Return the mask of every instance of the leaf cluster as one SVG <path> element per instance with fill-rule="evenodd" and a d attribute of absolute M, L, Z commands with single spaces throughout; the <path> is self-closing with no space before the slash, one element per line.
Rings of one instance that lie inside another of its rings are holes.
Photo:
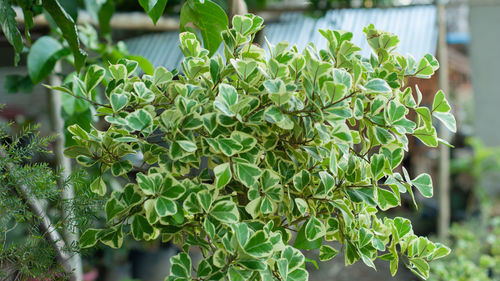
<path fill-rule="evenodd" d="M 94 103 L 99 101 L 89 93 L 101 83 L 105 88 L 105 96 L 96 113 L 110 125 L 104 130 L 86 130 L 77 125 L 67 127 L 77 144 L 68 148 L 65 153 L 86 167 L 97 166 L 101 174 L 90 184 L 90 190 L 105 197 L 109 191 L 102 177 L 106 172 L 129 181 L 122 189 L 111 191 L 105 207 L 109 228 L 89 229 L 81 237 L 81 247 L 92 247 L 100 242 L 115 248 L 121 247 L 125 234 L 143 242 L 158 239 L 175 242 L 185 251 L 172 258 L 171 273 L 167 280 L 308 280 L 304 257 L 300 249 L 319 249 L 319 260 L 332 259 L 340 251 L 322 243 L 337 240 L 343 245 L 346 266 L 360 260 L 372 268 L 375 258 L 389 260 L 394 275 L 401 259 L 416 275 L 428 278 L 429 262 L 450 253 L 447 247 L 414 234 L 409 220 L 402 218 L 380 218 L 378 212 L 401 205 L 401 193 L 409 193 L 413 199 L 414 188 L 427 198 L 433 195 L 431 176 L 424 174 L 411 178 L 403 167 L 403 174 L 394 171 L 401 163 L 408 148 L 408 136 L 416 137 L 429 146 L 437 146 L 439 140 L 432 122 L 433 116 L 454 130 L 455 121 L 442 91 L 436 93 L 432 109 L 421 105 L 421 94 L 417 87 L 415 96 L 405 82 L 408 77 L 428 78 L 438 69 L 438 62 L 431 54 L 417 60 L 393 52 L 399 41 L 397 36 L 368 26 L 363 30 L 374 53 L 370 58 L 363 58 L 357 53 L 360 49 L 351 42 L 353 33 L 329 30 L 319 30 L 328 42 L 326 49 L 319 50 L 311 43 L 301 52 L 286 42 L 268 46 L 269 52 L 251 42 L 263 25 L 263 20 L 255 15 L 234 16 L 231 28 L 222 32 L 223 51 L 212 58 L 193 33 L 180 33 L 180 47 L 185 57 L 182 63 L 182 74 L 159 67 L 150 75 L 136 76 L 137 62 L 125 60 L 105 68 L 94 66 L 79 83 L 85 98 Z M 191 247 L 199 247 L 206 258 L 194 266 L 188 254 Z M 74 94 L 70 88 L 53 86 L 58 90 Z M 416 113 L 416 120 L 408 119 L 410 113 Z"/>

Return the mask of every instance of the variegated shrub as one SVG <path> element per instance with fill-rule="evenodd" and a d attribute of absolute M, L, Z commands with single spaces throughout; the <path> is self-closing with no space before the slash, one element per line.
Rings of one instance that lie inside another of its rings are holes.
<path fill-rule="evenodd" d="M 352 33 L 328 30 L 319 31 L 327 40 L 327 48 L 319 51 L 311 43 L 301 52 L 284 41 L 266 50 L 251 42 L 262 27 L 262 18 L 248 15 L 234 17 L 232 28 L 222 33 L 224 45 L 223 54 L 211 58 L 193 33 L 180 33 L 180 47 L 184 55 L 181 74 L 159 66 L 152 75 L 137 76 L 137 63 L 128 61 L 102 68 L 95 66 L 74 83 L 97 108 L 97 114 L 110 124 L 105 130 L 85 131 L 77 125 L 68 128 L 78 144 L 67 149 L 66 154 L 85 166 L 97 165 L 101 174 L 90 186 L 91 190 L 109 198 L 105 207 L 109 228 L 87 230 L 81 237 L 81 247 L 92 247 L 98 242 L 114 247 L 121 247 L 125 234 L 142 241 L 159 239 L 179 245 L 184 251 L 172 258 L 171 275 L 165 280 L 308 280 L 305 258 L 299 249 L 319 249 L 319 260 L 324 261 L 335 257 L 338 251 L 325 241 L 338 241 L 345 253 L 345 265 L 361 260 L 373 268 L 376 257 L 390 262 L 391 273 L 395 274 L 400 258 L 415 274 L 428 278 L 429 262 L 450 253 L 447 247 L 414 234 L 409 220 L 404 218 L 386 219 L 378 212 L 401 205 L 400 193 L 408 192 L 413 199 L 413 186 L 426 198 L 433 195 L 431 178 L 427 173 L 411 178 L 403 167 L 402 174 L 395 172 L 408 148 L 408 136 L 414 136 L 428 146 L 437 146 L 439 141 L 432 121 L 434 116 L 451 130 L 455 130 L 455 121 L 443 93 L 438 91 L 431 108 L 420 106 L 421 95 L 417 88 L 415 94 L 405 83 L 408 77 L 429 78 L 439 66 L 431 54 L 417 60 L 393 52 L 399 40 L 395 35 L 368 27 L 363 30 L 375 55 L 364 59 L 357 53 L 360 49 L 351 42 Z M 127 184 L 109 194 L 103 176 L 106 172 L 122 179 Z M 188 252 L 191 247 L 199 247 L 205 259 L 193 265 Z M 105 89 L 105 98 L 96 98 L 91 93 L 101 83 Z M 412 121 L 406 117 L 413 111 L 417 119 Z M 69 88 L 54 87 L 73 94 Z"/>

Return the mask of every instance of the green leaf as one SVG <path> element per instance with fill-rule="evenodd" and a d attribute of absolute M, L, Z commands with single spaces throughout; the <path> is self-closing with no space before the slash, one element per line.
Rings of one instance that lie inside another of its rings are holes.
<path fill-rule="evenodd" d="M 266 80 L 263 84 L 265 88 L 269 94 L 269 97 L 276 105 L 281 106 L 281 105 L 286 103 L 292 97 L 292 93 L 286 90 L 286 88 L 284 82 L 280 79 L 276 79 L 272 80 Z"/>
<path fill-rule="evenodd" d="M 129 114 L 126 118 L 127 123 L 129 127 L 133 129 L 133 131 L 140 131 L 151 126 L 152 126 L 153 120 L 151 114 L 147 111 L 143 109 L 139 109 Z"/>
<path fill-rule="evenodd" d="M 396 217 L 393 221 L 393 227 L 397 234 L 397 236 L 398 236 L 396 240 L 398 241 L 406 236 L 412 232 L 412 229 L 411 222 L 407 219 L 399 217 Z"/>
<path fill-rule="evenodd" d="M 364 202 L 368 204 L 373 206 L 378 204 L 375 201 L 375 196 L 373 187 L 368 187 L 366 188 L 351 188 L 347 190 L 347 193 L 352 201 L 358 203 Z"/>
<path fill-rule="evenodd" d="M 108 68 L 113 78 L 118 81 L 126 78 L 128 75 L 126 66 L 122 64 L 117 64 L 113 65 L 110 65 L 109 68 Z"/>
<path fill-rule="evenodd" d="M 257 166 L 252 164 L 242 163 L 234 163 L 233 166 L 233 170 L 235 173 L 237 179 L 247 187 L 251 187 L 252 186 L 258 182 L 258 178 L 260 177 L 262 173 L 261 169 Z"/>
<path fill-rule="evenodd" d="M 81 248 L 89 248 L 94 246 L 97 242 L 98 241 L 97 236 L 99 234 L 100 230 L 96 229 L 87 229 L 81 236 L 80 235 L 79 244 Z"/>
<path fill-rule="evenodd" d="M 173 200 L 175 200 L 179 198 L 186 192 L 186 188 L 182 185 L 174 178 L 171 176 L 166 176 L 164 179 L 163 185 L 162 186 L 161 195 Z"/>
<path fill-rule="evenodd" d="M 384 211 L 397 206 L 400 204 L 400 201 L 393 192 L 377 187 L 377 201 L 380 208 L 380 209 L 384 210 Z"/>
<path fill-rule="evenodd" d="M 41 2 L 45 9 L 50 15 L 56 24 L 61 30 L 62 34 L 66 41 L 69 45 L 72 54 L 73 52 L 75 67 L 78 72 L 84 64 L 87 54 L 80 47 L 76 25 L 72 18 L 71 18 L 61 6 L 57 0 L 45 0 Z"/>
<path fill-rule="evenodd" d="M 441 258 L 446 256 L 450 254 L 451 250 L 451 249 L 446 246 L 439 243 L 436 243 L 436 248 L 432 253 L 430 257 L 431 260 L 433 260 Z"/>
<path fill-rule="evenodd" d="M 171 269 L 170 270 L 170 274 L 172 277 L 183 278 L 181 279 L 175 279 L 178 280 L 190 280 L 191 278 L 191 265 L 192 263 L 190 258 L 188 254 L 182 252 L 170 258 Z"/>
<path fill-rule="evenodd" d="M 199 201 L 195 193 L 192 193 L 184 200 L 183 205 L 183 209 L 189 214 L 193 214 L 202 213 L 203 211 Z"/>
<path fill-rule="evenodd" d="M 240 150 L 240 154 L 242 152 L 246 152 L 250 150 L 257 144 L 257 140 L 251 135 L 238 131 L 233 131 L 231 134 L 231 139 L 232 139 L 239 143 L 242 147 L 243 148 Z"/>
<path fill-rule="evenodd" d="M 106 213 L 106 221 L 108 222 L 115 218 L 115 216 L 125 209 L 125 205 L 124 207 L 117 199 L 113 197 L 114 198 L 109 199 L 106 203 L 105 209 Z"/>
<path fill-rule="evenodd" d="M 215 141 L 217 141 L 218 146 L 224 155 L 228 156 L 232 156 L 240 152 L 243 148 L 241 144 L 234 140 L 230 138 L 229 139 L 225 138 L 219 138 Z"/>
<path fill-rule="evenodd" d="M 157 198 L 155 206 L 155 209 L 158 215 L 161 217 L 174 215 L 177 211 L 177 206 L 174 201 L 164 196 L 161 196 Z"/>
<path fill-rule="evenodd" d="M 326 81 L 325 84 L 324 89 L 328 95 L 330 99 L 331 102 L 333 103 L 337 102 L 343 98 L 344 98 L 347 92 L 347 88 L 344 84 L 336 83 L 332 82 L 334 81 Z"/>
<path fill-rule="evenodd" d="M 124 56 L 129 60 L 137 62 L 139 66 L 145 74 L 149 75 L 153 75 L 155 70 L 151 62 L 147 59 L 145 57 L 133 55 Z"/>
<path fill-rule="evenodd" d="M 208 235 L 211 239 L 214 239 L 216 234 L 216 230 L 214 225 L 207 217 L 204 221 L 204 228 Z"/>
<path fill-rule="evenodd" d="M 251 235 L 250 230 L 248 227 L 247 223 L 238 223 L 231 226 L 232 229 L 240 246 L 243 247 L 247 242 Z"/>
<path fill-rule="evenodd" d="M 220 84 L 219 87 L 219 93 L 216 97 L 214 102 L 213 103 L 214 107 L 223 114 L 230 117 L 235 116 L 235 112 L 232 111 L 231 107 L 237 103 L 238 101 L 238 94 L 235 88 L 230 85 L 224 84 Z"/>
<path fill-rule="evenodd" d="M 293 181 L 294 187 L 299 191 L 303 191 L 306 186 L 310 183 L 311 178 L 310 173 L 306 170 L 301 170 L 300 172 L 295 175 L 294 174 Z"/>
<path fill-rule="evenodd" d="M 85 88 L 87 94 L 90 94 L 93 89 L 102 81 L 105 75 L 105 69 L 97 65 L 91 65 L 87 70 L 84 80 Z"/>
<path fill-rule="evenodd" d="M 235 223 L 239 221 L 239 213 L 236 204 L 232 201 L 226 200 L 225 200 L 217 202 L 210 211 L 210 215 L 211 215 L 218 220 L 225 223 Z"/>
<path fill-rule="evenodd" d="M 295 201 L 294 199 L 297 208 L 302 215 L 305 215 L 307 211 L 308 205 L 306 201 L 304 199 L 300 198 L 295 198 Z"/>
<path fill-rule="evenodd" d="M 415 109 L 419 117 L 419 125 L 423 122 L 424 125 L 426 129 L 431 129 L 432 127 L 432 121 L 431 114 L 430 110 L 426 107 L 419 107 Z"/>
<path fill-rule="evenodd" d="M 441 113 L 443 112 L 433 112 L 432 116 L 436 117 L 438 119 L 452 132 L 456 132 L 456 130 L 457 130 L 455 117 L 449 112 Z"/>
<path fill-rule="evenodd" d="M 149 89 L 147 87 L 144 82 L 135 82 L 133 85 L 133 87 L 137 96 L 139 97 L 141 101 L 143 101 L 147 103 L 151 103 L 155 98 L 155 97 L 152 91 Z"/>
<path fill-rule="evenodd" d="M 369 81 L 364 85 L 365 89 L 369 92 L 382 93 L 391 93 L 392 91 L 391 87 L 388 85 L 386 81 L 379 78 L 374 78 Z"/>
<path fill-rule="evenodd" d="M 22 37 L 17 27 L 16 16 L 16 12 L 12 8 L 9 0 L 0 0 L 0 24 L 2 28 L 4 34 L 9 43 L 14 47 L 15 54 L 14 59 L 14 63 L 16 67 L 20 59 L 20 54 L 22 53 L 24 46 Z"/>
<path fill-rule="evenodd" d="M 97 163 L 97 160 L 95 160 L 91 158 L 84 155 L 78 155 L 76 158 L 77 163 L 85 167 L 90 167 Z"/>
<path fill-rule="evenodd" d="M 195 26 L 200 32 L 203 38 L 204 46 L 209 52 L 210 56 L 216 52 L 222 40 L 221 32 L 228 28 L 228 19 L 226 13 L 215 3 L 209 0 L 202 1 L 198 0 L 188 0 L 183 6 L 181 10 L 180 21 L 180 32 L 188 30 L 188 25 L 191 24 Z"/>
<path fill-rule="evenodd" d="M 57 61 L 64 56 L 69 54 L 69 51 L 62 46 L 58 41 L 53 38 L 49 36 L 43 36 L 37 40 L 30 49 L 28 55 L 27 62 L 28 72 L 31 78 L 34 83 L 38 83 L 44 80 L 52 71 Z"/>
<path fill-rule="evenodd" d="M 338 250 L 337 250 L 332 247 L 328 245 L 321 245 L 320 250 L 319 257 L 320 261 L 327 261 L 333 258 L 338 254 Z"/>
<path fill-rule="evenodd" d="M 289 273 L 286 280 L 289 281 L 297 281 L 308 280 L 309 275 L 307 271 L 305 269 L 301 268 L 299 268 Z"/>
<path fill-rule="evenodd" d="M 427 279 L 429 277 L 429 273 L 430 269 L 428 264 L 424 259 L 420 258 L 413 258 L 409 259 L 409 261 L 412 266 L 410 269 L 411 270 L 419 276 L 423 278 L 423 279 Z"/>
<path fill-rule="evenodd" d="M 252 24 L 253 26 L 252 20 L 248 17 L 240 15 L 235 15 L 232 20 L 232 22 L 233 28 L 241 34 L 245 36 L 246 35 L 251 31 L 252 31 Z"/>
<path fill-rule="evenodd" d="M 426 145 L 432 147 L 436 147 L 438 144 L 437 132 L 436 132 L 435 128 L 427 129 L 425 127 L 421 127 L 416 129 L 413 135 L 423 142 Z"/>
<path fill-rule="evenodd" d="M 305 229 L 305 235 L 306 239 L 310 241 L 314 241 L 318 239 L 320 239 L 324 236 L 326 232 L 324 224 L 318 219 L 317 218 L 313 216 L 307 221 Z"/>
<path fill-rule="evenodd" d="M 343 84 L 346 88 L 347 90 L 351 89 L 352 85 L 352 78 L 351 76 L 346 70 L 338 68 L 333 68 L 333 74 L 334 82 L 336 83 Z M 330 67 L 332 67 L 328 64 L 326 64 L 327 69 Z"/>
<path fill-rule="evenodd" d="M 284 249 L 281 254 L 281 258 L 286 260 L 287 262 L 287 268 L 288 272 L 301 268 L 304 266 L 305 258 L 301 251 L 298 250 L 292 247 L 287 245 Z"/>
<path fill-rule="evenodd" d="M 197 193 L 196 194 L 198 200 L 200 204 L 205 212 L 209 212 L 213 201 L 213 197 L 217 195 L 217 193 L 214 194 L 214 191 L 205 189 Z"/>
<path fill-rule="evenodd" d="M 383 145 L 384 145 L 388 144 L 394 140 L 394 136 L 387 130 L 383 128 L 376 126 L 374 127 L 375 131 L 375 136 L 378 141 Z"/>
<path fill-rule="evenodd" d="M 160 218 L 158 213 L 155 207 L 157 199 L 147 199 L 143 204 L 143 210 L 144 208 L 146 218 L 149 224 L 152 225 L 159 221 Z"/>
<path fill-rule="evenodd" d="M 139 0 L 139 4 L 141 5 L 144 10 L 152 20 L 155 25 L 163 13 L 164 10 L 168 1 L 166 0 Z"/>
<path fill-rule="evenodd" d="M 101 6 L 98 13 L 99 30 L 102 36 L 105 37 L 109 37 L 111 32 L 111 30 L 110 21 L 115 11 L 115 5 L 113 0 L 106 0 Z"/>
<path fill-rule="evenodd" d="M 419 78 L 423 78 L 427 79 L 431 77 L 434 73 L 434 71 L 433 67 L 425 57 L 423 57 L 419 62 L 418 66 L 417 67 L 417 71 L 415 72 L 415 76 Z"/>
<path fill-rule="evenodd" d="M 427 173 L 423 173 L 411 181 L 414 186 L 418 189 L 423 196 L 429 198 L 433 196 L 433 192 L 432 181 L 431 177 Z"/>
<path fill-rule="evenodd" d="M 12 74 L 10 75 L 6 75 L 5 78 L 4 88 L 6 93 L 8 94 L 21 93 L 32 93 L 33 91 L 34 85 L 29 76 L 30 75 L 24 75 Z"/>
<path fill-rule="evenodd" d="M 383 173 L 385 161 L 384 155 L 378 154 L 373 154 L 371 158 L 370 165 L 371 173 L 375 180 L 379 180 L 383 175 Z"/>
<path fill-rule="evenodd" d="M 347 244 L 345 248 L 345 264 L 346 266 L 352 264 L 358 260 L 359 260 L 360 257 L 358 252 L 356 248 L 351 242 L 347 242 Z"/>
<path fill-rule="evenodd" d="M 154 70 L 153 79 L 154 84 L 158 86 L 163 88 L 164 87 L 172 80 L 173 76 L 173 74 L 165 68 L 161 66 Z"/>
<path fill-rule="evenodd" d="M 322 244 L 322 237 L 315 239 L 317 240 L 311 241 L 306 238 L 306 223 L 304 223 L 300 228 L 294 243 L 293 246 L 294 247 L 298 249 L 310 250 L 315 249 L 319 249 Z"/>
<path fill-rule="evenodd" d="M 238 269 L 233 266 L 231 266 L 228 271 L 227 274 L 229 281 L 244 281 L 249 280 L 252 274 L 252 272 L 244 269 Z"/>
<path fill-rule="evenodd" d="M 136 177 L 137 177 L 137 182 L 142 191 L 147 195 L 153 195 L 157 194 L 160 190 L 163 182 L 163 178 L 161 174 L 157 173 L 149 174 L 151 175 L 146 175 L 142 173 L 138 173 Z"/>
<path fill-rule="evenodd" d="M 135 215 L 133 218 L 131 226 L 131 231 L 133 238 L 139 241 L 142 240 L 150 240 L 154 234 L 155 230 L 149 223 L 147 219 L 144 216 L 140 215 Z"/>
<path fill-rule="evenodd" d="M 247 61 L 241 60 L 237 60 L 231 59 L 230 61 L 233 66 L 240 77 L 243 81 L 247 80 L 248 77 L 254 72 L 257 67 L 257 63 L 256 62 L 251 60 Z"/>
<path fill-rule="evenodd" d="M 287 115 L 283 114 L 279 107 L 275 106 L 269 106 L 265 111 L 265 120 L 271 123 L 275 123 L 281 128 L 286 130 L 290 130 L 294 128 L 294 124 Z"/>
<path fill-rule="evenodd" d="M 391 151 L 391 150 L 385 147 L 381 147 L 381 151 L 385 157 L 389 162 L 391 169 L 395 169 L 402 161 L 404 157 L 404 150 L 401 148 L 395 148 L 395 149 Z"/>
<path fill-rule="evenodd" d="M 221 188 L 225 186 L 231 181 L 232 175 L 231 169 L 229 163 L 224 163 L 215 167 L 213 171 L 216 179 L 216 186 L 217 188 Z"/>
<path fill-rule="evenodd" d="M 113 176 L 117 177 L 125 174 L 132 170 L 133 166 L 130 160 L 123 160 L 113 163 L 113 164 L 111 168 L 111 173 L 112 171 Z"/>
<path fill-rule="evenodd" d="M 116 93 L 112 93 L 110 98 L 110 102 L 114 112 L 117 112 L 122 109 L 128 104 L 130 96 L 128 95 L 130 94 L 122 93 L 120 94 Z"/>
<path fill-rule="evenodd" d="M 260 230 L 260 231 L 255 232 L 249 239 L 243 248 L 244 248 L 245 252 L 250 255 L 256 258 L 261 258 L 266 257 L 272 254 L 273 247 L 271 243 L 269 241 L 264 231 Z"/>
<path fill-rule="evenodd" d="M 326 197 L 330 191 L 334 188 L 335 184 L 335 180 L 332 175 L 325 171 L 320 171 L 319 174 L 321 182 L 321 186 L 317 189 L 316 194 L 317 197 Z"/>
<path fill-rule="evenodd" d="M 176 141 L 176 142 L 180 147 L 181 148 L 185 151 L 191 153 L 196 151 L 197 149 L 197 148 L 196 144 L 190 141 L 182 140 L 178 140 L 180 141 Z"/>
<path fill-rule="evenodd" d="M 106 185 L 101 176 L 98 176 L 90 185 L 90 190 L 95 193 L 101 196 L 103 196 L 105 195 L 107 190 Z"/>
<path fill-rule="evenodd" d="M 386 112 L 387 114 L 387 118 L 389 123 L 392 124 L 400 120 L 405 116 L 406 112 L 406 108 L 402 105 L 393 100 L 391 100 L 388 104 Z"/>
<path fill-rule="evenodd" d="M 440 90 L 435 94 L 432 107 L 432 112 L 438 112 L 445 113 L 450 111 L 452 109 L 451 108 L 448 102 L 445 97 L 445 94 Z"/>
<path fill-rule="evenodd" d="M 111 228 L 102 230 L 100 233 L 99 238 L 102 243 L 112 248 L 116 249 L 121 247 L 123 243 L 123 224 L 119 224 L 121 225 Z"/>

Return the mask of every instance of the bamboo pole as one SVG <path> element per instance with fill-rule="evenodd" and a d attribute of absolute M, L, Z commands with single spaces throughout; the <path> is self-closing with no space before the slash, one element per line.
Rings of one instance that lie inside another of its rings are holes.
<path fill-rule="evenodd" d="M 439 149 L 440 153 L 439 170 L 439 205 L 438 228 L 438 235 L 442 240 L 448 236 L 450 223 L 450 176 L 449 172 L 450 168 L 450 148 L 445 145 L 441 145 Z M 438 28 L 439 32 L 438 49 L 438 54 L 440 63 L 439 76 L 439 86 L 445 93 L 449 94 L 449 81 L 448 54 L 446 38 L 446 8 L 443 0 L 438 0 L 437 6 L 438 12 Z M 451 138 L 450 133 L 445 127 L 441 126 L 440 131 L 441 138 L 447 141 Z"/>
<path fill-rule="evenodd" d="M 62 190 L 61 196 L 62 198 L 62 216 L 65 222 L 63 225 L 63 235 L 68 246 L 69 245 L 78 245 L 79 237 L 79 231 L 75 224 L 75 216 L 72 204 L 74 197 L 74 187 L 70 184 L 65 186 L 64 182 L 71 176 L 71 160 L 64 156 L 65 139 L 64 130 L 65 132 L 64 121 L 61 115 L 62 101 L 60 92 L 52 90 L 49 93 L 50 115 L 52 129 L 56 134 L 54 151 L 56 159 L 57 166 L 61 169 L 61 173 L 59 177 L 59 186 Z M 76 252 L 70 257 L 70 263 L 73 269 L 71 280 L 74 281 L 82 281 L 82 266 L 80 254 Z M 59 85 L 63 83 L 57 75 L 61 70 L 60 62 L 57 62 L 54 68 L 54 72 L 49 77 L 49 85 Z"/>

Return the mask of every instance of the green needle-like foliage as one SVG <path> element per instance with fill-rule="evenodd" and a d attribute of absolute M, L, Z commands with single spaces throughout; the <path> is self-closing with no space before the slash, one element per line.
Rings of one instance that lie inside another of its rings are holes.
<path fill-rule="evenodd" d="M 343 246 L 346 266 L 360 260 L 372 267 L 376 258 L 390 261 L 392 275 L 396 273 L 400 258 L 417 275 L 427 279 L 429 271 L 428 262 L 449 254 L 449 248 L 413 234 L 410 221 L 400 217 L 393 219 L 380 217 L 379 212 L 401 205 L 400 194 L 407 192 L 413 197 L 413 186 L 426 198 L 433 195 L 431 177 L 424 173 L 412 179 L 403 168 L 403 175 L 394 171 L 401 163 L 408 146 L 408 136 L 415 136 L 428 146 L 437 146 L 439 141 L 432 120 L 434 116 L 453 130 L 456 124 L 443 93 L 438 91 L 432 109 L 421 105 L 421 94 L 417 89 L 415 97 L 405 82 L 408 77 L 430 78 L 439 65 L 431 54 L 417 60 L 393 52 L 399 41 L 397 36 L 368 26 L 363 30 L 375 54 L 365 59 L 357 53 L 360 49 L 351 42 L 352 33 L 328 30 L 319 30 L 328 42 L 326 50 L 318 50 L 310 43 L 302 53 L 285 41 L 269 48 L 269 52 L 251 42 L 255 35 L 263 26 L 263 20 L 253 15 L 234 16 L 231 28 L 223 32 L 223 54 L 211 58 L 193 33 L 180 33 L 180 47 L 184 55 L 181 75 L 159 66 L 152 75 L 136 76 L 137 63 L 124 60 L 105 69 L 94 69 L 76 82 L 84 93 L 100 83 L 105 86 L 106 97 L 96 113 L 110 123 L 107 129 L 85 131 L 76 124 L 68 128 L 77 144 L 67 149 L 66 154 L 85 166 L 97 165 L 101 173 L 89 187 L 92 191 L 108 198 L 105 208 L 109 227 L 104 229 L 89 229 L 81 237 L 81 247 L 92 247 L 100 242 L 115 248 L 121 247 L 126 234 L 140 241 L 171 240 L 185 251 L 172 258 L 169 280 L 308 280 L 304 257 L 299 249 L 319 249 L 319 260 L 333 259 L 339 250 L 324 244 L 325 241 L 339 241 Z M 109 194 L 101 175 L 108 171 L 129 181 L 126 186 Z M 188 254 L 190 247 L 199 247 L 206 258 L 194 265 Z M 408 120 L 407 115 L 416 113 L 416 120 Z M 53 87 L 70 93 L 70 88 Z M 100 103 L 90 93 L 87 98 Z"/>
<path fill-rule="evenodd" d="M 0 244 L 0 280 L 19 280 L 30 277 L 48 277 L 56 271 L 61 270 L 56 263 L 54 249 L 43 237 L 43 232 L 39 227 L 39 218 L 32 211 L 19 191 L 21 185 L 26 187 L 30 196 L 44 202 L 53 202 L 57 200 L 59 193 L 56 182 L 56 177 L 46 163 L 39 164 L 35 163 L 30 163 L 34 154 L 46 152 L 46 147 L 51 138 L 40 138 L 36 132 L 37 127 L 29 127 L 14 138 L 8 133 L 9 125 L 0 127 Z"/>
<path fill-rule="evenodd" d="M 66 180 L 65 187 L 71 182 L 76 188 L 75 199 L 65 203 L 61 198 L 61 190 L 57 184 L 59 175 L 47 163 L 35 161 L 41 156 L 49 153 L 47 146 L 53 137 L 46 138 L 40 137 L 37 130 L 37 126 L 28 127 L 16 136 L 12 136 L 10 124 L 0 125 L 0 280 L 26 280 L 32 278 L 38 278 L 54 280 L 65 280 L 69 278 L 68 273 L 61 264 L 61 257 L 66 257 L 79 250 L 76 245 L 66 245 L 58 233 L 64 225 L 68 226 L 84 227 L 96 217 L 102 208 L 102 201 L 94 194 L 80 187 L 87 187 L 86 172 L 79 170 Z M 60 215 L 61 206 L 73 209 L 77 217 L 75 221 L 70 221 Z"/>

